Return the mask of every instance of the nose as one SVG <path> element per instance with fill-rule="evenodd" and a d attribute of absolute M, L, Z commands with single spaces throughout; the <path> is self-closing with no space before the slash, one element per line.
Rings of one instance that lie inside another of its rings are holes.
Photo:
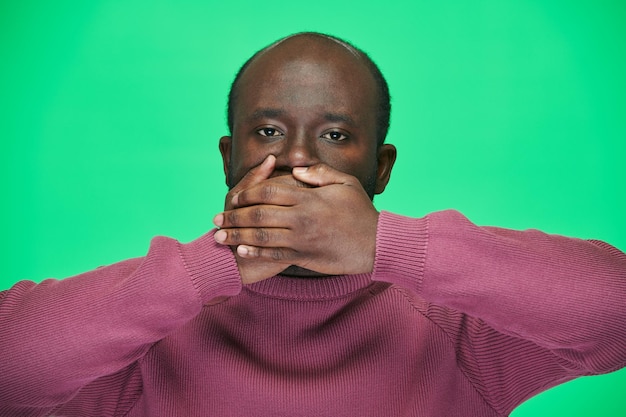
<path fill-rule="evenodd" d="M 319 162 L 319 159 L 317 153 L 317 142 L 314 137 L 304 134 L 298 134 L 287 138 L 283 143 L 283 147 L 277 157 L 276 166 L 277 170 L 281 168 L 290 170 L 295 167 L 311 166 Z"/>

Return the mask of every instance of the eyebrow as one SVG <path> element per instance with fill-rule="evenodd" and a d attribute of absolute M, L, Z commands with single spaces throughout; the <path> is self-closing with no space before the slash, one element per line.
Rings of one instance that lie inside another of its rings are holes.
<path fill-rule="evenodd" d="M 343 122 L 350 125 L 355 125 L 355 124 L 354 120 L 350 116 L 346 114 L 334 113 L 325 113 L 324 115 L 324 119 L 330 122 Z"/>
<path fill-rule="evenodd" d="M 257 120 L 267 118 L 276 118 L 287 114 L 286 110 L 279 108 L 259 108 L 252 113 L 250 117 L 251 120 Z M 323 116 L 324 120 L 335 123 L 342 122 L 354 126 L 355 124 L 354 120 L 351 116 L 342 113 L 338 113 L 326 112 Z"/>
<path fill-rule="evenodd" d="M 266 118 L 275 118 L 283 115 L 286 113 L 285 110 L 278 108 L 261 108 L 255 110 L 251 115 L 250 119 L 256 120 Z"/>

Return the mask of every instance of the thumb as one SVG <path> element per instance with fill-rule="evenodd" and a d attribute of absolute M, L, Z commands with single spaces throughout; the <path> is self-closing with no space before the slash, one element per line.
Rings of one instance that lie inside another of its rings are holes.
<path fill-rule="evenodd" d="M 243 188 L 247 188 L 269 178 L 273 171 L 275 167 L 276 157 L 271 154 L 264 159 L 262 163 L 248 171 L 235 188 L 239 189 Z"/>
<path fill-rule="evenodd" d="M 262 163 L 248 171 L 235 187 L 234 187 L 226 194 L 225 209 L 229 210 L 233 208 L 237 205 L 238 194 L 242 191 L 255 185 L 269 178 L 274 170 L 276 161 L 276 157 L 271 154 L 264 159 Z"/>
<path fill-rule="evenodd" d="M 323 186 L 335 184 L 342 184 L 351 183 L 351 179 L 352 177 L 325 164 L 318 164 L 308 167 L 294 167 L 291 174 L 298 180 L 307 184 L 315 186 Z"/>

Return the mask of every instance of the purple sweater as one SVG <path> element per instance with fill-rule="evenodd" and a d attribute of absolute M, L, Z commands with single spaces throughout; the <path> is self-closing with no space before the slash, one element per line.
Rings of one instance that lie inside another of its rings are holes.
<path fill-rule="evenodd" d="M 213 243 L 212 232 L 186 245 L 163 237 L 154 238 L 147 257 L 129 260 L 60 281 L 20 282 L 0 295 L 0 416 L 124 416 L 128 417 L 261 416 L 482 416 L 505 416 L 531 395 L 578 376 L 609 372 L 626 366 L 626 255 L 608 244 L 549 235 L 534 230 L 520 231 L 475 226 L 457 212 L 446 211 L 415 219 L 383 212 L 379 220 L 375 266 L 371 274 L 312 279 L 276 277 L 243 288 L 230 249 Z"/>

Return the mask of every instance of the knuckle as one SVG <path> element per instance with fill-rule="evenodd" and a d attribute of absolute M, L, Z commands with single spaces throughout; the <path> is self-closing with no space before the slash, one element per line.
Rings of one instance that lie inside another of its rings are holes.
<path fill-rule="evenodd" d="M 229 211 L 226 216 L 230 225 L 238 225 L 238 221 L 239 221 L 238 217 L 239 217 L 236 211 Z"/>
<path fill-rule="evenodd" d="M 255 207 L 252 212 L 252 219 L 255 223 L 259 223 L 263 220 L 264 216 L 264 214 L 263 209 L 262 209 L 259 207 Z"/>
<path fill-rule="evenodd" d="M 230 190 L 226 195 L 225 200 L 225 206 L 227 209 L 232 207 L 232 200 L 235 194 L 234 190 Z"/>
<path fill-rule="evenodd" d="M 232 242 L 235 243 L 240 242 L 241 238 L 241 232 L 237 229 L 235 229 L 230 232 L 230 237 Z"/>
<path fill-rule="evenodd" d="M 272 197 L 276 194 L 276 187 L 273 185 L 268 185 L 270 184 L 263 186 L 261 190 L 261 197 L 263 201 L 270 201 Z"/>
<path fill-rule="evenodd" d="M 323 164 L 319 164 L 321 165 L 316 166 L 316 173 L 319 179 L 320 178 L 332 178 L 334 173 L 332 169 L 327 165 Z"/>
<path fill-rule="evenodd" d="M 237 195 L 238 199 L 238 205 L 239 207 L 248 205 L 247 204 L 247 190 L 242 190 L 244 191 L 240 191 Z"/>
<path fill-rule="evenodd" d="M 310 233 L 311 231 L 316 230 L 316 229 L 318 222 L 318 218 L 302 214 L 302 215 L 298 216 L 297 219 L 297 224 L 304 230 Z"/>
<path fill-rule="evenodd" d="M 272 260 L 276 261 L 280 261 L 284 259 L 284 254 L 282 250 L 277 248 L 276 249 L 272 249 L 269 254 Z"/>
<path fill-rule="evenodd" d="M 258 243 L 262 243 L 260 244 L 267 243 L 270 239 L 269 232 L 265 229 L 260 228 L 262 229 L 256 229 L 255 234 L 255 241 Z"/>

